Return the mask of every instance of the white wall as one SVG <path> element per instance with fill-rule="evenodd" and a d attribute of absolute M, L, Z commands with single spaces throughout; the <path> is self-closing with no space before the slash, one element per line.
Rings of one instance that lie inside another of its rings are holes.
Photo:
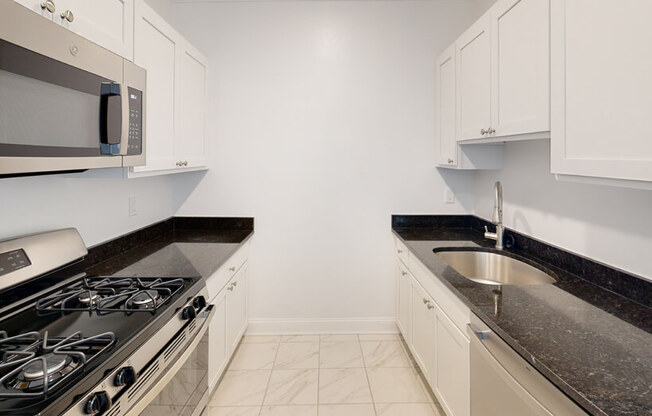
<path fill-rule="evenodd" d="M 300 2 L 235 2 L 174 4 L 168 12 L 173 24 L 210 58 L 209 136 L 212 142 L 211 170 L 179 211 L 179 215 L 250 215 L 257 219 L 251 259 L 250 312 L 254 330 L 366 330 L 393 328 L 394 304 L 393 250 L 389 219 L 392 213 L 462 213 L 472 210 L 472 174 L 441 172 L 434 168 L 434 62 L 438 53 L 458 36 L 477 16 L 477 4 L 465 1 L 335 2 Z M 457 202 L 451 206 L 443 203 L 445 181 L 457 192 Z"/>
<path fill-rule="evenodd" d="M 505 144 L 504 167 L 501 171 L 477 172 L 475 183 L 475 213 L 483 218 L 491 219 L 493 204 L 493 185 L 496 180 L 502 181 L 504 192 L 504 222 L 506 226 L 543 241 L 630 272 L 652 280 L 652 263 L 649 258 L 652 251 L 652 191 L 638 190 L 600 185 L 573 183 L 556 181 L 550 170 L 550 151 L 549 140 Z"/>
<path fill-rule="evenodd" d="M 0 179 L 0 240 L 24 234 L 76 226 L 88 247 L 169 217 L 173 215 L 187 195 L 201 178 L 202 173 L 190 173 L 148 178 L 126 179 L 122 168 L 89 171 L 82 173 Z M 128 216 L 129 196 L 135 196 L 137 216 Z"/>

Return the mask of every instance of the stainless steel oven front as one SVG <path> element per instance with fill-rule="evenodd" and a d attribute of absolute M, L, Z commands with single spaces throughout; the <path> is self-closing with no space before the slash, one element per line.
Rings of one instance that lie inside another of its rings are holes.
<path fill-rule="evenodd" d="M 113 370 L 98 384 L 77 401 L 63 416 L 101 415 L 106 416 L 136 416 L 140 415 L 169 416 L 200 416 L 209 399 L 208 362 L 208 329 L 215 312 L 214 305 L 207 305 L 208 292 L 205 285 L 194 298 L 188 300 L 183 306 L 179 308 L 172 319 L 164 324 L 156 333 Z"/>
<path fill-rule="evenodd" d="M 145 164 L 144 141 L 144 123 L 146 71 L 129 61 L 36 14 L 14 1 L 1 1 L 0 6 L 0 175 L 10 175 L 107 167 L 133 166 Z"/>

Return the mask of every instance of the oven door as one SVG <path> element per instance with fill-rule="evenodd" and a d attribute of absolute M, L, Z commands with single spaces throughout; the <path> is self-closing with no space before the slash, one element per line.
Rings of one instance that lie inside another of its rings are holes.
<path fill-rule="evenodd" d="M 0 7 L 0 175 L 4 175 L 123 166 L 122 155 L 141 153 L 143 90 L 124 82 L 125 76 L 137 73 L 143 77 L 134 66 L 125 64 L 124 59 L 45 19 L 14 2 L 1 2 Z"/>
<path fill-rule="evenodd" d="M 153 383 L 147 387 L 147 392 L 127 411 L 126 416 L 162 416 L 200 416 L 208 402 L 209 397 L 208 362 L 208 328 L 215 312 L 214 305 L 209 305 L 199 318 L 203 321 L 193 340 L 186 345 L 179 344 L 173 364 Z M 161 354 L 166 354 L 170 347 L 169 347 Z"/>

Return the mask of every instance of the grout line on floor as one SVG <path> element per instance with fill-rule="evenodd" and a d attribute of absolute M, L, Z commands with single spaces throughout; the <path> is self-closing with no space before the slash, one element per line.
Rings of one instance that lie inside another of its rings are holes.
<path fill-rule="evenodd" d="M 258 413 L 258 416 L 260 416 L 261 415 L 267 394 L 268 390 L 271 380 L 278 355 L 280 348 L 280 336 L 278 341 L 275 356 L 269 376 L 265 390 L 262 400 L 261 407 Z"/>

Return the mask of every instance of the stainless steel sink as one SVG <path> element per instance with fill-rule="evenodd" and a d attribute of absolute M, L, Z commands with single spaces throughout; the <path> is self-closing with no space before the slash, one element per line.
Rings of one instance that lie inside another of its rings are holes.
<path fill-rule="evenodd" d="M 435 249 L 435 254 L 441 258 L 457 272 L 468 279 L 479 283 L 495 285 L 539 285 L 556 283 L 556 279 L 549 274 L 538 268 L 512 257 L 492 251 L 484 250 Z"/>

